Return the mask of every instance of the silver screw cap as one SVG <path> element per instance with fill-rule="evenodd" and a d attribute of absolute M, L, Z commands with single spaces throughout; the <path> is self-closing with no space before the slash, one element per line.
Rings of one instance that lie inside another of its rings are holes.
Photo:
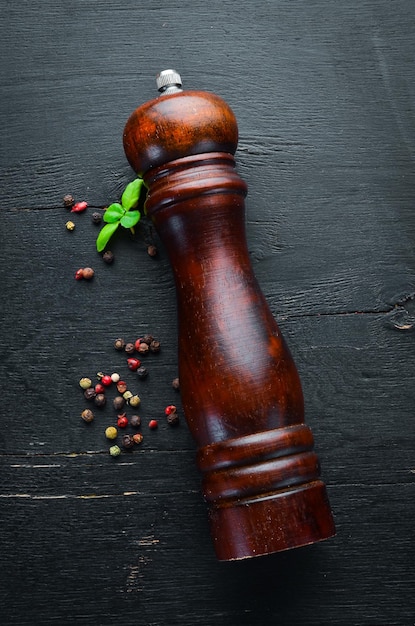
<path fill-rule="evenodd" d="M 172 69 L 162 70 L 157 76 L 156 79 L 157 88 L 160 93 L 164 95 L 181 91 L 182 83 L 181 77 L 179 73 Z"/>

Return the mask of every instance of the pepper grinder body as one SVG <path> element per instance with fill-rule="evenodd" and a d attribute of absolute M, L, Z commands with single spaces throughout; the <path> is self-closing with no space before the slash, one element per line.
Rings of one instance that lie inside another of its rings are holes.
<path fill-rule="evenodd" d="M 204 92 L 187 91 L 162 96 L 139 107 L 130 117 L 124 130 L 124 148 L 131 167 L 143 177 L 148 190 L 146 209 L 167 251 L 174 275 L 177 297 L 179 340 L 179 373 L 182 403 L 187 422 L 198 447 L 198 466 L 203 475 L 203 493 L 208 505 L 211 530 L 217 556 L 221 560 L 239 559 L 270 553 L 316 542 L 332 536 L 335 531 L 324 483 L 320 480 L 318 458 L 314 452 L 312 432 L 304 423 L 303 397 L 300 380 L 292 357 L 254 275 L 247 247 L 245 229 L 245 207 L 246 185 L 236 172 L 234 156 L 237 147 L 238 131 L 235 116 L 227 104 L 218 96 Z"/>

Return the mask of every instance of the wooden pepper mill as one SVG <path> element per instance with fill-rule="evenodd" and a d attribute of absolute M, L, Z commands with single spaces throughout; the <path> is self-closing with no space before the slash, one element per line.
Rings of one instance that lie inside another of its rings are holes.
<path fill-rule="evenodd" d="M 247 247 L 244 222 L 247 187 L 236 172 L 234 158 L 238 137 L 237 121 L 230 107 L 219 96 L 199 91 L 181 91 L 181 77 L 173 70 L 166 70 L 156 78 L 161 96 L 135 109 L 127 122 L 123 136 L 126 156 L 134 171 L 143 178 L 148 189 L 146 209 L 168 253 L 176 283 L 179 332 L 179 376 L 183 407 L 190 430 L 198 446 L 198 465 L 203 475 L 203 494 L 208 504 L 211 529 L 217 556 L 220 560 L 240 559 L 279 551 L 316 542 L 332 536 L 335 531 L 324 483 L 319 479 L 319 461 L 313 450 L 313 435 L 304 422 L 303 394 L 296 367 L 253 273 Z"/>

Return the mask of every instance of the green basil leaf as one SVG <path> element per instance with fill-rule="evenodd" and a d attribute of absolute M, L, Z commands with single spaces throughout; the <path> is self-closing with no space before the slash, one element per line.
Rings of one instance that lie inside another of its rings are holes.
<path fill-rule="evenodd" d="M 97 238 L 96 245 L 98 252 L 103 251 L 111 237 L 120 225 L 120 221 L 116 221 L 118 222 L 108 223 L 103 227 L 99 233 Z"/>
<path fill-rule="evenodd" d="M 127 185 L 122 195 L 121 201 L 122 205 L 125 210 L 129 210 L 137 205 L 140 195 L 141 189 L 144 181 L 140 178 L 138 178 L 133 181 Z"/>
<path fill-rule="evenodd" d="M 125 209 L 118 203 L 113 203 L 108 207 L 104 213 L 103 218 L 104 222 L 109 223 L 113 223 L 121 219 L 125 212 Z"/>
<path fill-rule="evenodd" d="M 139 211 L 137 210 L 130 210 L 132 211 L 127 211 L 120 221 L 121 225 L 125 228 L 131 228 L 137 224 L 140 219 L 141 216 Z"/>

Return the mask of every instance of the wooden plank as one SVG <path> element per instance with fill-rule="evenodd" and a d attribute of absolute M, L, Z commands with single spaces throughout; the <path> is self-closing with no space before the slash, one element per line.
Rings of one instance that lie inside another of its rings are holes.
<path fill-rule="evenodd" d="M 215 561 L 209 545 L 203 504 L 194 493 L 150 493 L 126 495 L 114 494 L 108 498 L 77 497 L 21 498 L 2 500 L 2 521 L 3 567 L 9 573 L 2 586 L 2 613 L 6 624 L 23 626 L 33 624 L 34 614 L 39 623 L 65 622 L 67 616 L 83 624 L 109 624 L 121 618 L 128 624 L 173 625 L 245 624 L 297 623 L 301 624 L 370 625 L 410 624 L 414 614 L 412 520 L 406 505 L 413 496 L 413 485 L 384 485 L 380 486 L 343 486 L 330 490 L 334 506 L 343 509 L 336 539 L 311 547 L 238 563 L 221 564 Z M 113 482 L 114 467 L 102 467 L 102 480 Z M 128 479 L 129 469 L 124 466 L 123 477 Z M 385 516 L 385 500 L 389 505 Z"/>

